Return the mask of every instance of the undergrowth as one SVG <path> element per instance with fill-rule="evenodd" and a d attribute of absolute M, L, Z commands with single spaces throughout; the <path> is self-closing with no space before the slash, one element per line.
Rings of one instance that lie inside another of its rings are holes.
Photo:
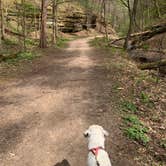
<path fill-rule="evenodd" d="M 144 145 L 146 145 L 150 140 L 151 139 L 147 136 L 148 128 L 144 126 L 142 122 L 139 120 L 137 116 L 133 115 L 129 115 L 125 117 L 124 116 L 124 121 L 127 126 L 127 127 L 124 128 L 123 131 L 124 129 L 124 134 L 129 138 L 134 140 Z"/>
<path fill-rule="evenodd" d="M 110 40 L 105 37 L 95 37 L 95 38 L 89 41 L 90 46 L 98 48 L 102 48 L 103 50 L 103 48 L 108 51 L 113 55 L 114 53 L 114 55 L 117 54 L 121 56 L 125 56 L 126 55 L 126 51 L 125 50 L 120 48 L 120 49 L 114 47 L 110 47 Z"/>
<path fill-rule="evenodd" d="M 122 100 L 121 107 L 122 111 L 128 112 L 129 111 L 135 113 L 138 111 L 137 107 L 134 103 L 130 101 L 124 100 L 123 102 Z"/>
<path fill-rule="evenodd" d="M 71 40 L 67 38 L 58 38 L 56 43 L 56 47 L 59 48 L 64 48 L 68 45 L 66 44 Z"/>
<path fill-rule="evenodd" d="M 151 100 L 149 95 L 146 93 L 142 91 L 140 95 L 140 101 L 144 104 L 151 108 L 155 105 L 154 104 L 152 100 Z"/>
<path fill-rule="evenodd" d="M 109 48 L 108 41 L 106 37 L 95 37 L 95 38 L 89 41 L 90 46 L 93 46 L 99 48 Z"/>
<path fill-rule="evenodd" d="M 107 55 L 112 55 L 106 57 L 104 67 L 112 74 L 108 74 L 108 79 L 114 79 L 114 82 L 112 82 L 112 93 L 117 96 L 120 100 L 115 101 L 117 105 L 117 109 L 120 110 L 120 114 L 122 118 L 122 123 L 121 129 L 125 136 L 134 141 L 140 144 L 139 148 L 145 150 L 145 153 L 140 153 L 138 161 L 142 161 L 145 159 L 150 163 L 158 165 L 164 165 L 165 161 L 164 156 L 166 155 L 162 152 L 166 149 L 165 118 L 166 115 L 165 110 L 165 78 L 157 77 L 157 73 L 154 71 L 145 71 L 139 70 L 133 62 L 128 60 L 131 59 L 127 56 L 122 56 L 124 50 L 118 49 L 114 49 L 108 48 L 107 50 L 103 46 L 103 39 L 95 39 L 90 42 L 91 45 L 101 49 L 104 48 L 107 52 Z M 148 46 L 144 44 L 144 49 L 148 49 Z M 110 50 L 112 50 L 112 54 L 110 54 Z M 145 147 L 141 148 L 143 144 Z"/>
<path fill-rule="evenodd" d="M 32 60 L 37 57 L 40 56 L 35 53 L 29 52 L 21 52 L 19 53 L 13 58 L 7 58 L 4 60 L 5 62 L 10 64 L 11 62 L 13 64 L 18 62 L 22 60 L 28 60 L 28 61 Z"/>

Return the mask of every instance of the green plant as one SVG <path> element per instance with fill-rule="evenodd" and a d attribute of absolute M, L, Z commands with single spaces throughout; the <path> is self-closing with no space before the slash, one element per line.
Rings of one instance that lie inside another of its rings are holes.
<path fill-rule="evenodd" d="M 17 59 L 21 60 L 25 59 L 26 60 L 31 60 L 35 58 L 37 56 L 35 55 L 31 52 L 20 52 L 22 53 L 18 54 Z"/>
<path fill-rule="evenodd" d="M 5 43 L 3 44 L 10 45 L 17 45 L 17 42 L 14 40 L 8 39 L 6 38 L 3 42 Z"/>
<path fill-rule="evenodd" d="M 124 116 L 124 120 L 128 125 L 128 123 L 131 124 L 129 123 L 133 124 L 137 124 L 142 125 L 142 124 L 138 118 L 137 116 L 133 115 L 129 115 L 125 117 Z"/>
<path fill-rule="evenodd" d="M 166 148 L 166 139 L 162 139 L 160 142 L 160 146 L 164 148 L 165 150 Z"/>
<path fill-rule="evenodd" d="M 124 118 L 125 123 L 129 126 L 125 128 L 124 129 L 124 134 L 129 138 L 139 142 L 140 143 L 144 145 L 146 145 L 150 140 L 150 139 L 147 135 L 146 133 L 148 132 L 148 128 L 146 128 L 143 124 L 138 118 L 139 117 L 132 115 L 130 115 Z"/>
<path fill-rule="evenodd" d="M 136 84 L 137 84 L 141 83 L 141 85 L 143 81 L 149 82 L 152 83 L 156 83 L 156 77 L 153 76 L 149 74 L 142 72 L 141 71 L 137 77 L 135 77 Z"/>
<path fill-rule="evenodd" d="M 35 41 L 31 39 L 26 39 L 25 43 L 26 41 L 26 44 L 31 45 L 35 45 Z"/>
<path fill-rule="evenodd" d="M 95 38 L 89 41 L 89 44 L 92 46 L 99 48 L 108 48 L 109 46 L 108 45 L 108 41 L 106 37 L 95 37 Z"/>
<path fill-rule="evenodd" d="M 149 97 L 145 92 L 141 92 L 141 99 L 143 103 L 149 103 L 150 102 L 150 98 Z"/>
<path fill-rule="evenodd" d="M 121 107 L 123 111 L 130 111 L 134 113 L 138 111 L 137 106 L 132 102 L 128 101 L 124 101 L 121 103 Z"/>
<path fill-rule="evenodd" d="M 149 49 L 149 45 L 148 44 L 144 44 L 142 47 L 143 49 L 148 50 Z"/>
<path fill-rule="evenodd" d="M 37 57 L 39 56 L 31 52 L 21 52 L 19 53 L 18 53 L 16 57 L 12 58 L 7 58 L 5 61 L 5 62 L 10 63 L 16 63 L 21 60 L 32 60 Z"/>
<path fill-rule="evenodd" d="M 137 141 L 143 144 L 144 145 L 145 145 L 150 141 L 149 137 L 145 134 L 147 131 L 147 129 L 141 126 L 135 125 L 131 126 L 133 127 L 126 128 L 124 132 L 127 136 L 129 138 Z"/>
<path fill-rule="evenodd" d="M 147 106 L 152 108 L 154 105 L 153 101 L 151 100 L 150 99 L 149 95 L 144 92 L 141 92 L 140 98 L 141 98 L 142 103 L 146 104 Z"/>
<path fill-rule="evenodd" d="M 64 38 L 58 38 L 56 44 L 57 49 L 58 48 L 62 48 L 66 47 L 68 41 L 70 41 L 70 39 Z"/>

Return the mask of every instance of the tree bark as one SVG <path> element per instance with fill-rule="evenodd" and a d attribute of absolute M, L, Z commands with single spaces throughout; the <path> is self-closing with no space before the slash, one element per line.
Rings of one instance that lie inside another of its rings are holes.
<path fill-rule="evenodd" d="M 58 8 L 57 10 L 58 6 L 58 4 L 57 0 L 53 0 L 52 4 L 53 2 L 52 7 L 52 21 L 53 19 L 52 33 L 53 33 L 52 40 L 53 46 L 56 42 L 58 34 L 56 33 L 58 33 L 57 20 L 58 19 L 57 12 Z"/>
<path fill-rule="evenodd" d="M 107 16 L 106 5 L 107 1 L 105 0 L 103 0 L 103 4 L 104 16 L 104 22 L 105 34 L 107 41 L 108 39 L 108 31 L 107 20 Z"/>
<path fill-rule="evenodd" d="M 23 51 L 26 51 L 26 21 L 25 8 L 25 0 L 21 0 L 22 8 L 22 29 L 23 39 L 22 44 L 23 42 Z"/>
<path fill-rule="evenodd" d="M 2 12 L 2 0 L 0 0 L 0 16 L 1 16 L 0 19 L 0 49 L 2 46 L 2 14 L 1 14 Z"/>
<path fill-rule="evenodd" d="M 39 47 L 42 48 L 46 48 L 47 46 L 47 36 L 46 31 L 47 27 L 46 23 L 47 19 L 47 12 L 48 2 L 50 1 L 46 0 L 42 0 L 41 11 L 41 23 L 40 38 L 40 42 Z"/>
<path fill-rule="evenodd" d="M 156 9 L 157 17 L 160 18 L 161 18 L 160 8 L 158 2 L 158 0 L 154 0 L 155 7 Z"/>
<path fill-rule="evenodd" d="M 133 8 L 131 10 L 130 1 L 131 0 L 127 0 L 128 11 L 130 20 L 129 24 L 129 28 L 127 33 L 127 37 L 126 37 L 124 45 L 124 49 L 128 49 L 129 47 L 129 43 L 128 45 L 130 38 L 130 36 L 133 30 L 134 26 L 135 18 L 137 10 L 138 0 L 134 0 L 133 4 Z"/>
<path fill-rule="evenodd" d="M 1 39 L 0 44 L 3 39 L 4 41 L 4 21 L 3 8 L 3 2 L 4 1 L 0 0 L 0 32 L 1 30 L 0 35 L 0 41 Z"/>

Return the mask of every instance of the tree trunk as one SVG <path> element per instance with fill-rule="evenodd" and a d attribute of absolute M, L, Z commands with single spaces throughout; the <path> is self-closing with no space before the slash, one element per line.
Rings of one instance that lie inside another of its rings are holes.
<path fill-rule="evenodd" d="M 35 36 L 36 40 L 38 37 L 38 27 L 36 13 L 36 9 L 34 7 L 34 24 Z"/>
<path fill-rule="evenodd" d="M 0 0 L 0 29 L 1 33 L 0 31 L 0 37 L 1 39 L 0 40 L 5 40 L 4 39 L 4 21 L 3 8 L 3 2 L 4 1 Z M 0 42 L 1 44 L 1 41 Z"/>
<path fill-rule="evenodd" d="M 104 22 L 105 34 L 107 41 L 108 39 L 108 31 L 107 20 L 107 16 L 106 5 L 107 1 L 105 0 L 103 0 L 103 4 L 104 14 Z"/>
<path fill-rule="evenodd" d="M 130 20 L 129 25 L 129 27 L 126 39 L 125 38 L 124 48 L 127 49 L 129 48 L 129 44 L 130 36 L 133 30 L 135 23 L 136 25 L 135 20 L 137 10 L 138 0 L 134 0 L 133 4 L 133 8 L 131 9 L 130 5 L 130 1 L 128 0 L 127 3 L 129 15 Z"/>
<path fill-rule="evenodd" d="M 23 51 L 26 51 L 26 22 L 25 9 L 25 0 L 21 0 L 22 8 L 22 27 L 23 41 L 22 39 L 23 47 Z"/>
<path fill-rule="evenodd" d="M 56 6 L 55 11 L 55 35 L 57 40 L 58 36 L 58 0 L 56 0 L 56 4 L 55 8 Z"/>
<path fill-rule="evenodd" d="M 57 0 L 53 0 L 52 9 L 52 18 L 53 22 L 52 31 L 53 34 L 52 39 L 52 44 L 54 45 L 56 43 L 57 37 L 58 33 L 57 35 L 58 30 L 57 23 L 57 17 L 58 19 L 57 14 L 57 6 L 58 8 Z"/>
<path fill-rule="evenodd" d="M 129 0 L 127 1 L 128 5 L 127 3 L 128 8 L 129 20 L 129 27 L 125 41 L 124 45 L 124 49 L 127 49 L 128 48 L 128 44 L 130 37 L 130 36 L 132 32 L 132 22 L 133 24 L 132 19 L 132 15 L 131 11 L 130 4 Z"/>
<path fill-rule="evenodd" d="M 41 8 L 42 6 L 41 13 L 41 23 L 40 38 L 40 43 L 39 47 L 42 48 L 46 48 L 47 46 L 47 36 L 46 32 L 47 26 L 46 22 L 47 20 L 47 14 L 48 0 L 42 0 L 42 4 Z"/>
<path fill-rule="evenodd" d="M 154 0 L 155 7 L 156 9 L 157 17 L 160 18 L 161 18 L 160 8 L 158 2 L 158 0 Z"/>
<path fill-rule="evenodd" d="M 1 14 L 0 21 L 0 49 L 2 46 L 2 13 L 1 15 L 2 11 L 2 1 L 0 0 L 0 16 Z"/>

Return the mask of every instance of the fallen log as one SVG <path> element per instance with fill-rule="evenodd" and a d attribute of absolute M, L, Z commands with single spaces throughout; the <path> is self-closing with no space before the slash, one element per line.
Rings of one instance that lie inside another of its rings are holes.
<path fill-rule="evenodd" d="M 162 24 L 155 25 L 150 28 L 150 30 L 140 33 L 133 37 L 136 37 L 134 38 L 133 38 L 131 44 L 132 46 L 139 45 L 139 43 L 140 43 L 149 39 L 155 36 L 156 35 L 163 33 L 166 33 L 166 23 L 160 23 Z"/>
<path fill-rule="evenodd" d="M 121 40 L 123 40 L 127 37 L 122 37 L 118 38 L 110 42 L 110 44 L 113 44 Z"/>
<path fill-rule="evenodd" d="M 151 38 L 156 35 L 163 33 L 166 33 L 166 22 L 159 24 L 153 26 L 149 28 L 150 29 L 142 32 L 134 33 L 130 35 L 131 43 L 131 45 L 135 45 L 143 41 L 145 41 Z M 110 44 L 113 44 L 121 40 L 125 40 L 127 38 L 125 37 L 122 37 L 118 38 L 112 41 L 110 41 Z"/>
<path fill-rule="evenodd" d="M 123 49 L 123 47 L 113 44 L 112 44 L 108 46 L 113 47 L 119 49 Z"/>
<path fill-rule="evenodd" d="M 142 32 L 134 33 L 130 35 L 131 40 L 132 39 L 136 37 L 138 37 L 145 34 L 149 32 L 150 31 L 144 31 Z M 121 37 L 114 40 L 111 40 L 110 44 L 113 44 L 121 40 L 125 40 L 126 39 L 126 35 L 125 37 Z"/>
<path fill-rule="evenodd" d="M 139 68 L 142 70 L 148 70 L 157 69 L 161 67 L 166 67 L 166 59 L 159 61 L 150 63 L 146 63 L 138 65 L 138 69 Z"/>

